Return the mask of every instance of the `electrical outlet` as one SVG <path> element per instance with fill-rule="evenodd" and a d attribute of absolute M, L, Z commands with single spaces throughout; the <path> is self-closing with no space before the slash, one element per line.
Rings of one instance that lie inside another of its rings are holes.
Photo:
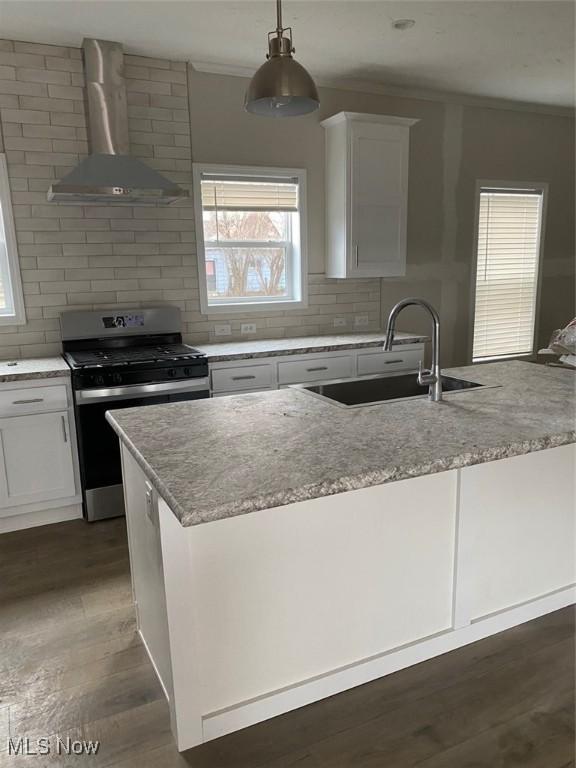
<path fill-rule="evenodd" d="M 369 324 L 369 317 L 365 315 L 360 315 L 362 316 L 355 316 L 354 320 L 356 326 L 365 326 Z"/>
<path fill-rule="evenodd" d="M 334 327 L 345 327 L 346 325 L 346 318 L 341 317 L 343 318 L 334 318 L 333 323 Z"/>
<path fill-rule="evenodd" d="M 230 324 L 214 324 L 214 336 L 230 336 L 232 332 Z"/>
<path fill-rule="evenodd" d="M 256 324 L 254 323 L 242 323 L 241 326 L 241 334 L 244 335 L 251 334 L 255 334 L 256 332 Z"/>

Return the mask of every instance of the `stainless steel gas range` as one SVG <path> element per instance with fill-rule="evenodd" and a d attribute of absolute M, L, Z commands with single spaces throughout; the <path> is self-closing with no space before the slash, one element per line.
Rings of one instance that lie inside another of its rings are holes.
<path fill-rule="evenodd" d="M 90 521 L 124 514 L 120 453 L 118 439 L 105 419 L 106 410 L 198 399 L 209 397 L 208 364 L 204 355 L 182 342 L 180 312 L 174 306 L 149 309 L 75 311 L 64 313 L 61 318 L 64 357 L 71 368 L 85 518 Z"/>

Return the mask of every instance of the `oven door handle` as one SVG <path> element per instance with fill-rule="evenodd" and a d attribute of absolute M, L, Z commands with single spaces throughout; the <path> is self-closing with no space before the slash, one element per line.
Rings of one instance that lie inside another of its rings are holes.
<path fill-rule="evenodd" d="M 137 385 L 131 385 L 120 387 L 104 388 L 84 390 L 77 390 L 75 394 L 76 404 L 81 405 L 107 401 L 111 402 L 124 399 L 152 397 L 167 394 L 191 393 L 204 391 L 209 392 L 209 380 L 207 376 L 197 379 Z"/>

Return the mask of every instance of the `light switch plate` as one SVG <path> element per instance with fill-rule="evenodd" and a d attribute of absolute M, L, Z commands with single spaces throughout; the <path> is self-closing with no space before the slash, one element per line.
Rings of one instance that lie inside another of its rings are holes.
<path fill-rule="evenodd" d="M 214 324 L 214 336 L 230 336 L 232 332 L 230 324 L 226 324 L 220 323 L 222 324 Z"/>
<path fill-rule="evenodd" d="M 241 326 L 241 333 L 242 335 L 251 334 L 255 334 L 256 332 L 256 328 L 257 328 L 255 323 L 242 323 Z"/>
<path fill-rule="evenodd" d="M 369 324 L 369 317 L 365 315 L 360 315 L 362 316 L 355 316 L 354 321 L 355 319 L 355 325 L 358 326 L 365 326 Z"/>
<path fill-rule="evenodd" d="M 346 318 L 334 318 L 333 323 L 334 327 L 345 327 L 346 325 Z"/>

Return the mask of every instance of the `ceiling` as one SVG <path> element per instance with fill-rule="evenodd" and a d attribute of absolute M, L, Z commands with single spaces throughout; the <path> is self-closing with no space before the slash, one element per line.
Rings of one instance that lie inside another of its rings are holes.
<path fill-rule="evenodd" d="M 391 0 L 284 0 L 284 24 L 293 26 L 296 56 L 321 82 L 360 81 L 365 85 L 402 87 L 561 106 L 574 106 L 574 3 L 570 0 L 424 0 L 410 2 Z M 267 32 L 275 27 L 275 2 L 267 0 L 0 0 L 0 29 L 3 37 L 29 41 L 79 46 L 84 35 L 122 41 L 127 52 L 192 61 L 224 70 L 239 67 L 238 72 L 252 71 L 264 61 Z M 391 28 L 392 21 L 407 18 L 417 21 L 413 28 L 402 32 Z"/>

